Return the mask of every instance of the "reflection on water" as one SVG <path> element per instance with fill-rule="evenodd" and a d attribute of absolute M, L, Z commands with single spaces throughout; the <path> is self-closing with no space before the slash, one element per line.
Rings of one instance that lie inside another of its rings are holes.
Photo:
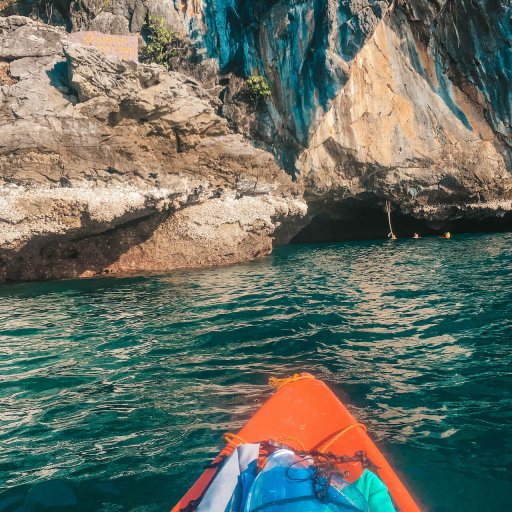
<path fill-rule="evenodd" d="M 222 432 L 238 428 L 268 395 L 267 377 L 307 370 L 326 380 L 371 432 L 428 511 L 512 511 L 510 472 L 512 468 L 512 399 L 510 366 L 512 362 L 512 280 L 511 235 L 472 235 L 445 241 L 354 242 L 334 245 L 286 247 L 263 260 L 226 268 L 180 272 L 171 275 L 11 285 L 0 288 L 0 512 L 39 510 L 167 511 L 203 469 L 204 463 L 218 451 Z"/>

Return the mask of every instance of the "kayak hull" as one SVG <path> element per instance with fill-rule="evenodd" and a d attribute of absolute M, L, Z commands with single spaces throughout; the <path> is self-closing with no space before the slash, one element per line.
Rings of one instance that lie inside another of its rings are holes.
<path fill-rule="evenodd" d="M 405 486 L 380 451 L 369 437 L 364 426 L 358 423 L 348 410 L 326 385 L 308 374 L 304 374 L 281 386 L 277 391 L 253 416 L 220 453 L 213 463 L 218 462 L 231 453 L 236 442 L 254 443 L 269 440 L 274 440 L 288 445 L 297 450 L 318 450 L 351 457 L 358 451 L 364 451 L 366 455 L 378 468 L 378 475 L 387 487 L 394 503 L 400 512 L 419 512 L 419 508 Z M 213 467 L 207 469 L 171 511 L 178 512 L 194 501 L 200 498 L 218 470 Z M 363 468 L 360 463 L 348 463 L 342 469 L 348 472 L 348 479 L 352 481 L 360 477 Z"/>

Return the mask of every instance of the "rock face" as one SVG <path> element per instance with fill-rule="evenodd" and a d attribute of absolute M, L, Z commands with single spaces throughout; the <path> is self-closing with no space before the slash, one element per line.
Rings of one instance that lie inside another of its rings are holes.
<path fill-rule="evenodd" d="M 435 47 L 435 54 L 439 54 L 449 78 L 463 90 L 471 99 L 484 107 L 486 117 L 497 132 L 504 136 L 504 142 L 509 144 L 512 136 L 512 17 L 512 5 L 508 0 L 468 1 L 446 0 L 439 5 L 425 0 L 410 2 L 403 1 L 399 3 L 416 29 L 418 35 L 426 45 Z"/>
<path fill-rule="evenodd" d="M 144 5 L 148 13 L 164 14 L 170 23 L 187 33 L 217 61 L 220 73 L 232 78 L 221 97 L 225 100 L 221 110 L 243 133 L 250 133 L 277 156 L 305 187 L 310 213 L 337 216 L 348 212 L 343 203 L 354 200 L 373 205 L 388 199 L 406 213 L 435 222 L 462 217 L 500 216 L 510 211 L 512 156 L 512 3 L 507 0 L 394 0 L 306 0 L 302 1 L 198 0 L 193 2 L 177 1 L 171 8 L 158 1 Z M 272 99 L 255 115 L 236 108 L 236 80 L 232 74 L 244 77 L 257 73 L 267 77 L 272 87 Z M 115 6 L 88 22 L 92 28 L 124 13 L 136 12 L 123 0 L 115 0 Z M 123 31 L 131 26 L 126 21 Z"/>
<path fill-rule="evenodd" d="M 486 118 L 484 107 L 447 79 L 438 63 L 420 44 L 405 17 L 396 15 L 393 20 L 389 19 L 379 24 L 371 38 L 353 60 L 349 80 L 334 99 L 331 107 L 310 136 L 309 146 L 300 155 L 298 163 L 310 202 L 317 210 L 328 209 L 348 198 L 358 197 L 366 201 L 376 198 L 386 198 L 401 206 L 402 210 L 423 218 L 438 219 L 496 208 L 496 213 L 510 209 L 512 186 L 507 145 Z"/>
<path fill-rule="evenodd" d="M 133 269 L 157 269 L 230 262 L 269 252 L 272 242 L 287 242 L 307 220 L 326 219 L 340 230 L 365 210 L 382 212 L 383 201 L 391 201 L 397 213 L 439 228 L 457 219 L 512 218 L 512 3 L 508 0 L 304 0 L 299 2 L 235 0 L 114 1 L 110 2 L 59 0 L 55 5 L 71 30 L 88 29 L 114 33 L 140 32 L 148 16 L 160 15 L 195 44 L 194 59 L 181 62 L 181 73 L 105 58 L 92 50 L 69 44 L 63 31 L 15 17 L 0 21 L 0 173 L 3 184 L 0 205 L 2 275 L 6 278 L 54 277 Z M 254 107 L 244 95 L 244 78 L 257 74 L 268 78 L 273 95 Z M 271 152 L 295 181 L 289 179 L 266 151 Z M 241 134 L 251 137 L 254 144 L 268 151 L 255 149 Z"/>
<path fill-rule="evenodd" d="M 205 43 L 212 54 L 217 54 L 221 69 L 237 69 L 245 76 L 256 73 L 267 76 L 273 88 L 272 102 L 268 107 L 274 131 L 297 142 L 295 158 L 296 173 L 304 186 L 312 214 L 347 215 L 346 201 L 358 200 L 372 206 L 388 198 L 404 212 L 436 223 L 464 216 L 502 215 L 510 210 L 512 194 L 511 158 L 512 70 L 512 4 L 506 0 L 487 2 L 467 0 L 438 2 L 419 1 L 325 0 L 298 2 L 272 1 L 259 6 L 244 0 L 215 0 L 202 8 L 207 29 Z"/>
<path fill-rule="evenodd" d="M 196 81 L 178 73 L 169 73 L 161 66 L 136 64 L 105 56 L 92 48 L 68 43 L 65 32 L 21 17 L 0 18 L 0 58 L 10 66 L 0 89 L 0 280 L 55 278 L 111 272 L 157 270 L 235 262 L 270 253 L 273 242 L 285 243 L 303 226 L 306 209 L 300 190 L 265 151 L 258 150 L 228 128 L 227 122 L 215 113 L 216 103 Z"/>

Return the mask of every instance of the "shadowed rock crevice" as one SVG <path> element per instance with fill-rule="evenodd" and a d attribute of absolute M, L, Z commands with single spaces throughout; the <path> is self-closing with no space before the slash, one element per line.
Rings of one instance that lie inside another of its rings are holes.
<path fill-rule="evenodd" d="M 330 209 L 325 208 L 312 216 L 309 223 L 290 241 L 293 244 L 335 242 L 351 240 L 380 239 L 386 239 L 389 232 L 388 218 L 385 209 L 385 200 L 369 194 L 363 197 L 350 199 L 331 205 Z M 456 217 L 445 220 L 430 220 L 417 217 L 401 210 L 397 205 L 393 205 L 391 214 L 393 230 L 399 238 L 410 238 L 416 232 L 423 236 L 437 236 L 447 231 L 454 233 L 498 232 L 503 231 L 512 231 L 512 212 L 504 212 L 501 216 L 481 214 L 477 216 Z"/>
<path fill-rule="evenodd" d="M 4 263 L 3 267 L 0 271 L 0 278 L 6 281 L 60 279 L 72 276 L 90 276 L 109 272 L 108 267 L 117 261 L 132 245 L 143 244 L 151 235 L 157 226 L 168 217 L 169 213 L 159 213 L 132 220 L 103 232 L 85 235 L 74 238 L 70 232 L 65 234 L 35 237 L 14 254 L 9 251 L 0 251 L 0 257 Z"/>

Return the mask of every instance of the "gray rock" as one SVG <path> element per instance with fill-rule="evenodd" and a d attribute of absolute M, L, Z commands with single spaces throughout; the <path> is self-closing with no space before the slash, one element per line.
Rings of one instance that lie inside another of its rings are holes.
<path fill-rule="evenodd" d="M 98 273 L 169 269 L 178 267 L 220 264 L 251 258 L 271 252 L 273 240 L 285 242 L 303 226 L 307 208 L 301 198 L 300 189 L 276 164 L 271 154 L 255 148 L 228 128 L 226 121 L 215 113 L 215 103 L 196 81 L 178 73 L 168 73 L 163 67 L 126 62 L 102 54 L 93 48 L 69 44 L 64 36 L 53 54 L 36 56 L 18 31 L 19 21 L 2 20 L 3 27 L 10 27 L 5 40 L 19 40 L 22 50 L 10 64 L 10 73 L 18 82 L 0 88 L 0 279 L 36 279 L 94 275 Z M 30 21 L 29 27 L 51 43 L 58 32 Z M 240 184 L 251 182 L 251 189 Z"/>
<path fill-rule="evenodd" d="M 506 137 L 505 141 L 510 144 L 512 136 L 512 3 L 507 0 L 466 0 L 458 1 L 448 0 L 438 4 L 422 0 L 418 0 L 414 3 L 401 1 L 401 6 L 415 23 L 414 27 L 433 50 L 438 53 L 438 57 L 450 79 L 475 101 L 483 106 L 487 116 L 495 130 Z"/>
<path fill-rule="evenodd" d="M 510 171 L 509 151 L 488 120 L 485 104 L 479 104 L 455 84 L 449 81 L 438 61 L 438 53 L 432 53 L 416 39 L 405 16 L 397 14 L 381 23 L 351 64 L 351 75 L 345 87 L 340 90 L 330 109 L 310 136 L 309 146 L 299 156 L 300 179 L 304 181 L 307 197 L 314 211 L 335 214 L 341 203 L 358 198 L 367 202 L 371 197 L 375 205 L 382 198 L 390 199 L 404 211 L 432 221 L 464 216 L 470 210 L 488 213 L 495 205 L 497 216 L 510 209 L 512 194 L 512 177 Z"/>
<path fill-rule="evenodd" d="M 372 200 L 373 206 L 388 198 L 406 212 L 435 221 L 494 210 L 497 217 L 508 211 L 512 194 L 512 67 L 508 64 L 512 58 L 512 4 L 506 0 L 414 1 L 339 0 L 292 2 L 278 0 L 264 5 L 246 0 L 214 0 L 206 3 L 169 8 L 189 20 L 191 37 L 199 32 L 202 19 L 205 26 L 199 41 L 218 62 L 221 72 L 229 72 L 229 83 L 223 88 L 221 112 L 241 132 L 251 136 L 276 155 L 303 183 L 312 212 L 333 214 L 354 199 Z M 252 74 L 265 75 L 272 87 L 272 97 L 254 108 L 243 97 L 243 80 L 232 75 L 245 76 Z"/>
<path fill-rule="evenodd" d="M 61 29 L 54 27 L 43 25 L 23 16 L 13 16 L 6 18 L 0 18 L 0 59 L 16 59 L 26 57 L 42 57 L 56 55 L 62 55 L 63 47 L 63 43 L 66 39 L 66 33 Z"/>

